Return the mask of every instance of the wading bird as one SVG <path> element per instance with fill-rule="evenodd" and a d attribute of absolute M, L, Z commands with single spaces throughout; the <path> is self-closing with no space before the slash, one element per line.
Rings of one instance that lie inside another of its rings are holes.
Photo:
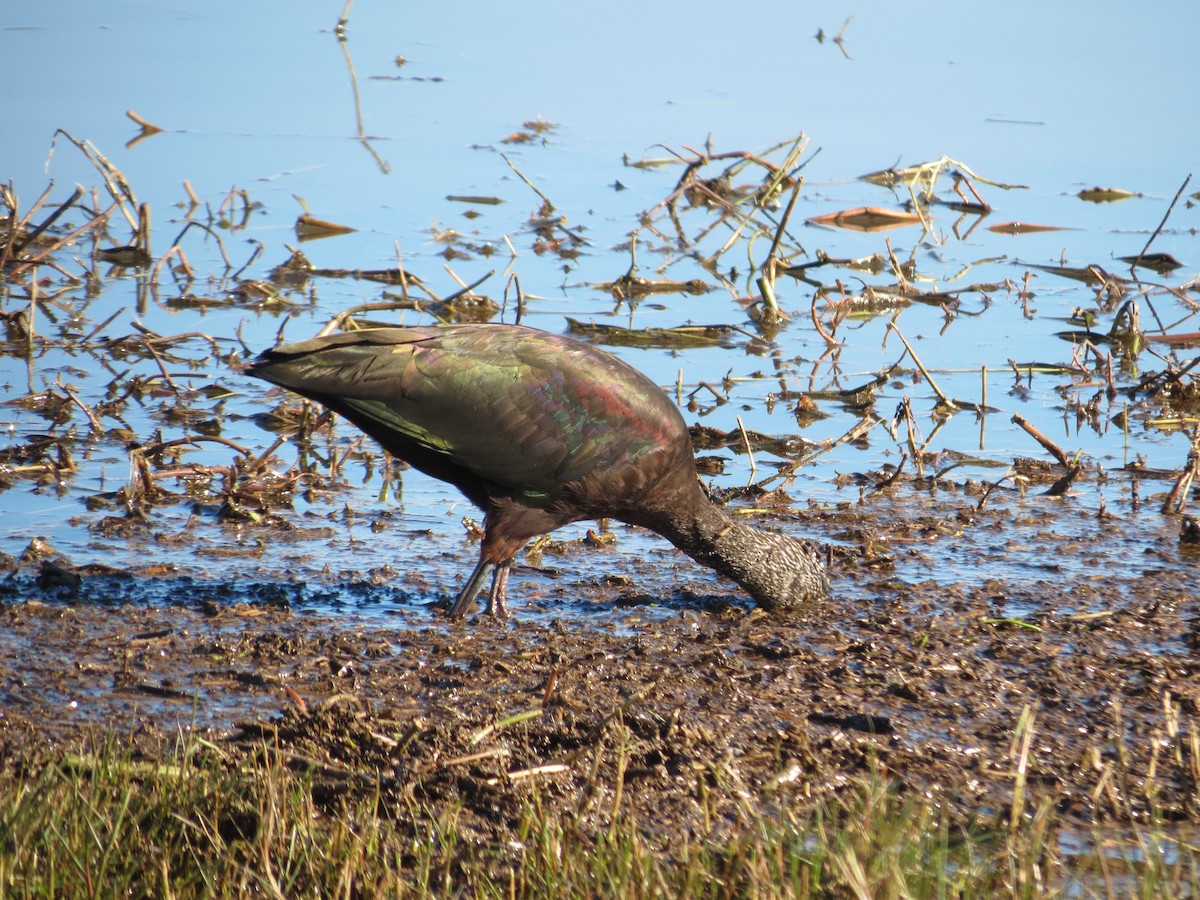
<path fill-rule="evenodd" d="M 708 500 L 699 482 L 687 427 L 676 405 L 645 375 L 613 356 L 577 340 L 524 327 L 493 323 L 416 327 L 372 328 L 282 345 L 262 353 L 247 369 L 247 373 L 298 393 L 345 417 L 393 455 L 425 473 L 453 485 L 486 514 L 479 561 L 449 610 L 452 617 L 462 617 L 472 609 L 489 576 L 493 577 L 486 612 L 507 619 L 506 587 L 514 555 L 531 539 L 577 520 L 611 518 L 657 532 L 699 562 L 736 581 L 764 608 L 790 608 L 827 598 L 830 584 L 809 543 L 737 523 Z"/>

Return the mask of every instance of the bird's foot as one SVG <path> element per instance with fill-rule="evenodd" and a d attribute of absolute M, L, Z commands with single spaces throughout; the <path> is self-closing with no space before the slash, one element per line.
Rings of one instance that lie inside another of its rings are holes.
<path fill-rule="evenodd" d="M 512 617 L 505 601 L 501 598 L 498 603 L 490 599 L 486 608 L 484 614 L 495 618 L 497 622 L 504 623 L 511 621 Z"/>
<path fill-rule="evenodd" d="M 507 622 L 512 618 L 506 603 L 506 592 L 507 582 L 510 570 L 510 563 L 506 562 L 497 566 L 485 613 L 494 616 L 498 622 Z"/>

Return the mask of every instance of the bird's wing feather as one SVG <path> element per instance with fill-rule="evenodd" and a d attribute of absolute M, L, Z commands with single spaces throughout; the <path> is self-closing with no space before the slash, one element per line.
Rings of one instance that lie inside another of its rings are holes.
<path fill-rule="evenodd" d="M 402 459 L 408 444 L 434 454 L 488 482 L 509 489 L 531 506 L 558 497 L 564 485 L 598 472 L 630 466 L 643 454 L 676 440 L 683 423 L 677 409 L 655 384 L 631 367 L 574 339 L 513 326 L 482 325 L 368 330 L 288 345 L 267 353 L 251 372 L 344 412 Z"/>

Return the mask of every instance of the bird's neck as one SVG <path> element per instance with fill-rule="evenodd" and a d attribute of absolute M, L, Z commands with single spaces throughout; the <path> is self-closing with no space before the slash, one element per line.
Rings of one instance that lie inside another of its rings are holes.
<path fill-rule="evenodd" d="M 786 535 L 758 530 L 733 519 L 705 499 L 703 503 L 694 504 L 687 516 L 675 516 L 667 526 L 658 530 L 692 558 L 738 583 L 763 607 L 794 607 L 825 599 L 829 592 L 828 579 L 816 560 L 809 545 Z"/>

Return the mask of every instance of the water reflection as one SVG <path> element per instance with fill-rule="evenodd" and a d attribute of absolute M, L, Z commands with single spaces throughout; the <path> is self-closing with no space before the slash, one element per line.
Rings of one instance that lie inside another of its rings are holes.
<path fill-rule="evenodd" d="M 107 515 L 89 499 L 137 480 L 127 446 L 160 444 L 208 428 L 260 455 L 273 439 L 250 419 L 261 411 L 262 390 L 233 375 L 227 363 L 286 337 L 299 339 L 361 304 L 392 304 L 369 314 L 412 323 L 462 313 L 443 304 L 471 284 L 476 314 L 516 316 L 539 328 L 626 328 L 594 337 L 674 391 L 690 420 L 725 435 L 762 434 L 776 443 L 727 442 L 714 486 L 731 490 L 784 471 L 797 498 L 888 508 L 846 479 L 873 486 L 898 470 L 943 469 L 929 454 L 970 454 L 948 475 L 1000 480 L 990 466 L 1045 452 L 1009 420 L 1018 411 L 1064 448 L 1110 470 L 1135 461 L 1170 474 L 1186 461 L 1188 413 L 1140 404 L 1127 391 L 1145 376 L 1184 370 L 1195 346 L 1161 341 L 1131 351 L 1107 340 L 1126 300 L 1137 299 L 1145 332 L 1193 333 L 1196 211 L 1187 191 L 1150 247 L 1184 266 L 1134 282 L 1122 259 L 1140 254 L 1189 170 L 1196 128 L 1185 98 L 1196 73 L 1186 41 L 1200 15 L 1190 9 L 1142 9 L 1137 17 L 1021 4 L 949 17 L 940 6 L 827 8 L 807 13 L 768 3 L 755 18 L 788 27 L 731 41 L 721 22 L 652 7 L 560 8 L 536 15 L 480 3 L 446 10 L 356 5 L 343 38 L 333 32 L 340 3 L 281 10 L 219 3 L 184 12 L 121 2 L 25 8 L 0 30 L 5 58 L 39 74 L 38 90 L 12 96 L 3 173 L 35 224 L 80 185 L 93 216 L 111 205 L 95 153 L 110 161 L 129 221 L 111 212 L 105 246 L 148 251 L 153 267 L 82 244 L 38 269 L 37 298 L 18 272 L 2 300 L 10 346 L 1 365 L 11 445 L 38 454 L 44 437 L 75 429 L 70 479 L 19 476 L 0 496 L 0 550 L 17 555 L 40 533 L 79 563 L 98 558 L 132 566 L 147 550 L 94 528 Z M 1130 527 L 1122 559 L 1133 565 L 1164 522 L 1134 499 L 1138 482 L 1092 477 L 1075 486 L 1072 508 L 1089 517 L 1114 508 Z M 429 549 L 459 546 L 463 502 L 441 486 L 405 477 L 402 515 L 430 531 Z M 905 182 L 860 181 L 857 176 L 937 160 L 946 154 L 967 166 L 990 214 L 944 170 L 934 206 L 913 208 Z M 803 180 L 740 220 L 719 214 L 719 203 L 763 182 L 739 167 L 721 184 L 726 154 L 755 154 Z M 215 524 L 206 497 L 158 510 L 154 529 L 169 536 L 200 528 L 208 550 L 254 542 L 248 531 Z M 339 530 L 331 542 L 286 555 L 286 568 L 316 571 L 345 552 L 403 559 L 413 545 L 384 534 L 362 542 Z M 885 232 L 800 224 L 865 208 L 907 218 Z M 707 345 L 630 338 L 645 331 L 702 325 L 724 330 Z M 205 440 L 186 449 L 187 465 L 230 466 L 234 451 Z M 295 223 L 303 215 L 355 230 L 300 245 Z M 1153 75 L 1111 64 L 1108 48 L 1119 26 L 1121 53 L 1154 57 Z M 779 258 L 770 296 L 789 319 L 764 325 L 763 263 Z M 706 179 L 668 208 L 686 166 L 704 154 Z M 158 544 L 163 561 L 196 567 L 195 543 Z M 372 508 L 381 487 L 374 471 L 353 487 L 352 506 Z M 123 409 L 92 423 L 85 416 L 132 385 Z M 801 469 L 785 449 L 798 441 L 826 449 Z M 874 380 L 872 428 L 853 396 Z M 1090 203 L 1094 186 L 1126 191 L 1124 202 Z M 943 397 L 997 411 L 945 414 Z M 686 288 L 636 295 L 634 278 Z M 1004 557 L 988 560 L 978 573 L 1013 573 Z M 786 139 L 803 132 L 808 141 L 789 163 Z M 1144 493 L 1170 489 L 1164 473 Z M 40 215 L 31 207 L 53 179 Z M 794 199 L 790 227 L 775 229 Z M 1065 343 L 1067 329 L 1092 337 Z M 70 226 L 88 221 L 77 205 Z M 316 497 L 310 515 L 330 512 Z"/>

